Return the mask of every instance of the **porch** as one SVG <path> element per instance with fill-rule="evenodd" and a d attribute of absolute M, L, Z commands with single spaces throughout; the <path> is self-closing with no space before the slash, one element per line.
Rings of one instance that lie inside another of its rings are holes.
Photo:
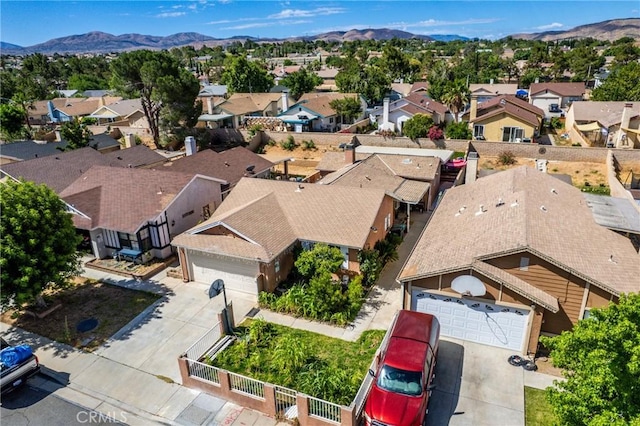
<path fill-rule="evenodd" d="M 147 262 L 142 264 L 129 260 L 127 260 L 122 257 L 100 259 L 96 258 L 90 260 L 84 263 L 84 267 L 88 268 L 112 273 L 118 275 L 136 279 L 145 280 L 155 275 L 170 266 L 176 266 L 178 262 L 177 256 L 173 255 L 165 259 L 160 259 L 154 258 Z"/>

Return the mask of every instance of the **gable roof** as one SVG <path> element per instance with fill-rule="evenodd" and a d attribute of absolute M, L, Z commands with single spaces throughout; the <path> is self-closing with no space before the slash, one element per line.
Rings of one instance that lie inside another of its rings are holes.
<path fill-rule="evenodd" d="M 323 92 L 315 92 L 313 93 L 305 93 L 299 98 L 298 102 L 291 106 L 287 111 L 283 111 L 281 115 L 290 115 L 302 107 L 308 111 L 316 114 L 321 117 L 329 117 L 336 114 L 335 110 L 330 106 L 330 102 L 337 99 L 344 99 L 349 97 L 354 98 L 360 101 L 360 96 L 355 93 L 345 93 Z"/>
<path fill-rule="evenodd" d="M 248 96 L 239 96 L 232 99 L 225 100 L 215 107 L 225 112 L 235 115 L 240 115 L 256 113 L 261 113 L 263 109 L 256 105 L 252 98 Z"/>
<path fill-rule="evenodd" d="M 512 84 L 511 83 L 505 84 L 480 83 L 478 84 L 470 84 L 469 89 L 472 96 L 493 95 L 491 96 L 504 95 L 515 95 L 518 89 L 518 85 L 516 83 Z"/>
<path fill-rule="evenodd" d="M 103 154 L 94 149 L 89 147 L 63 152 L 59 152 L 54 155 L 7 164 L 1 166 L 1 171 L 15 179 L 21 178 L 40 184 L 46 184 L 58 194 L 92 166 L 99 165 L 118 167 L 133 168 L 156 163 L 160 161 L 165 161 L 165 158 L 143 145 L 139 145 L 134 147 L 110 152 Z"/>
<path fill-rule="evenodd" d="M 275 164 L 243 147 L 236 147 L 218 153 L 212 150 L 206 150 L 200 151 L 193 155 L 180 158 L 170 162 L 166 162 L 156 168 L 158 170 L 162 170 L 197 173 L 206 176 L 214 177 L 225 181 L 233 186 L 243 177 L 262 173 L 272 168 Z M 247 169 L 253 165 L 253 173 L 249 173 Z"/>
<path fill-rule="evenodd" d="M 586 86 L 585 83 L 561 82 L 546 82 L 544 83 L 533 83 L 530 85 L 529 96 L 535 96 L 547 91 L 550 92 L 555 93 L 564 97 L 580 97 L 584 95 L 586 90 Z"/>
<path fill-rule="evenodd" d="M 326 176 L 318 182 L 319 184 L 382 189 L 389 195 L 403 202 L 416 203 L 420 202 L 431 186 L 426 180 L 434 177 L 439 164 L 439 159 L 430 157 L 415 157 L 372 154 L 364 160 L 354 163 Z M 410 179 L 409 177 L 422 179 L 418 180 Z M 406 160 L 408 164 L 401 164 Z M 415 167 L 423 163 L 419 168 Z"/>
<path fill-rule="evenodd" d="M 76 214 L 75 222 L 78 227 L 89 230 L 97 228 L 109 229 L 133 234 L 142 226 L 162 213 L 173 200 L 194 177 L 193 174 L 179 173 L 168 174 L 146 169 L 124 169 L 97 165 L 90 168 L 59 194 L 61 198 L 76 209 L 88 216 L 88 220 Z"/>
<path fill-rule="evenodd" d="M 258 93 L 235 93 L 230 96 L 228 100 L 233 101 L 239 99 L 249 98 L 261 111 L 266 109 L 273 102 L 277 102 L 282 98 L 282 93 L 260 92 Z"/>
<path fill-rule="evenodd" d="M 636 292 L 640 290 L 640 257 L 628 239 L 597 224 L 585 202 L 581 191 L 545 173 L 524 166 L 484 177 L 472 183 L 448 189 L 398 276 L 399 281 L 408 281 L 472 267 L 474 262 L 522 252 L 529 252 L 605 290 L 617 295 L 623 292 Z M 477 215 L 482 204 L 484 212 Z"/>
<path fill-rule="evenodd" d="M 319 185 L 260 179 L 243 178 L 207 221 L 174 238 L 173 245 L 193 248 L 219 254 L 269 261 L 299 240 L 303 240 L 356 248 L 363 248 L 385 196 L 384 191 L 373 189 L 354 190 L 347 187 Z M 205 234 L 209 230 L 218 227 L 224 227 L 236 236 Z"/>
<path fill-rule="evenodd" d="M 111 103 L 107 105 L 102 106 L 92 113 L 91 115 L 97 115 L 102 110 L 109 111 L 113 113 L 114 117 L 128 117 L 136 112 L 143 112 L 141 100 L 139 97 L 138 99 L 122 100 Z"/>
<path fill-rule="evenodd" d="M 216 96 L 221 97 L 225 96 L 227 93 L 227 85 L 204 85 L 201 89 L 197 96 L 200 97 L 212 97 Z"/>
<path fill-rule="evenodd" d="M 629 102 L 605 101 L 574 101 L 570 107 L 573 113 L 574 119 L 578 122 L 597 122 L 607 128 L 621 123 L 622 114 L 625 107 Z M 640 116 L 640 102 L 631 102 L 632 106 L 632 118 Z"/>
<path fill-rule="evenodd" d="M 501 95 L 479 104 L 477 110 L 477 114 L 473 122 L 477 123 L 503 113 L 519 119 L 535 127 L 539 125 L 544 114 L 543 110 L 527 102 L 512 95 Z"/>

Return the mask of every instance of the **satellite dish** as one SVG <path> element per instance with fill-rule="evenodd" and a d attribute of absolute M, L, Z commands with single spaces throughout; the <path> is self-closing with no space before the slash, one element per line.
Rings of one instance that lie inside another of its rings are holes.
<path fill-rule="evenodd" d="M 224 287 L 224 281 L 221 279 L 216 279 L 211 285 L 209 289 L 209 297 L 212 298 L 218 295 L 223 291 Z"/>
<path fill-rule="evenodd" d="M 464 275 L 456 277 L 452 282 L 451 287 L 454 291 L 459 293 L 464 296 L 482 296 L 486 294 L 486 289 L 482 281 L 475 277 L 470 275 Z"/>

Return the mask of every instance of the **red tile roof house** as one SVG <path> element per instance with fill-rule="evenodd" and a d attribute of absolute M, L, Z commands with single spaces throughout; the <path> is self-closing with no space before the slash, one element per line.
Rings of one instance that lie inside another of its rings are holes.
<path fill-rule="evenodd" d="M 188 155 L 176 160 L 164 163 L 156 167 L 156 169 L 162 171 L 166 170 L 174 172 L 190 172 L 212 177 L 229 182 L 223 188 L 222 196 L 223 200 L 235 185 L 244 177 L 268 178 L 275 164 L 248 149 L 241 147 L 236 147 L 218 153 L 212 150 L 206 150 L 200 151 L 193 155 Z"/>
<path fill-rule="evenodd" d="M 470 184 L 458 186 L 448 190 L 418 240 L 397 278 L 402 287 L 403 308 L 436 314 L 442 326 L 441 335 L 510 349 L 516 352 L 537 353 L 540 334 L 554 335 L 570 329 L 579 320 L 588 316 L 591 308 L 604 306 L 619 299 L 620 294 L 640 291 L 640 256 L 629 239 L 596 223 L 581 191 L 552 176 L 528 167 L 521 167 L 483 177 Z"/>
<path fill-rule="evenodd" d="M 547 112 L 549 111 L 549 105 L 556 104 L 562 108 L 567 108 L 574 102 L 583 100 L 586 90 L 585 83 L 555 82 L 547 83 L 532 83 L 529 90 L 529 102 Z"/>
<path fill-rule="evenodd" d="M 385 226 L 393 215 L 393 200 L 382 190 L 320 185 L 271 180 L 243 178 L 208 220 L 177 236 L 172 243 L 177 248 L 184 280 L 210 284 L 217 279 L 224 280 L 226 288 L 256 296 L 261 291 L 271 292 L 287 277 L 294 264 L 294 248 L 301 246 L 307 248 L 316 243 L 323 243 L 340 248 L 345 258 L 343 269 L 359 272 L 358 251 L 367 248 L 372 248 L 377 241 L 384 239 L 387 233 Z"/>
<path fill-rule="evenodd" d="M 76 228 L 88 232 L 91 240 L 93 254 L 98 258 L 114 257 L 124 249 L 132 256 L 139 256 L 146 260 L 153 258 L 163 259 L 172 255 L 171 238 L 200 222 L 222 202 L 221 189 L 227 182 L 191 173 L 163 172 L 147 169 L 119 168 L 96 165 L 90 168 L 59 194 L 69 207 Z"/>

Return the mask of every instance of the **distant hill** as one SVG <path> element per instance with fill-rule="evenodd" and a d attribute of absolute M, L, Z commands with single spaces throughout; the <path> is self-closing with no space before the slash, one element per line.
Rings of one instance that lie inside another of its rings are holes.
<path fill-rule="evenodd" d="M 169 49 L 188 45 L 196 47 L 224 45 L 249 40 L 259 43 L 278 42 L 289 40 L 320 40 L 341 42 L 359 40 L 388 40 L 394 38 L 444 41 L 461 40 L 468 40 L 468 38 L 456 35 L 418 35 L 403 31 L 384 28 L 378 29 L 369 28 L 360 30 L 336 31 L 309 36 L 294 37 L 285 39 L 269 38 L 257 38 L 249 36 L 237 36 L 221 39 L 192 32 L 174 34 L 166 37 L 137 34 L 123 34 L 118 36 L 98 31 L 53 39 L 33 46 L 23 47 L 8 43 L 0 42 L 0 53 L 18 55 L 33 53 L 51 54 L 56 53 L 98 53 L 119 52 L 140 49 Z M 554 31 L 532 34 L 515 34 L 510 37 L 519 39 L 549 41 L 577 38 L 592 38 L 612 41 L 624 37 L 632 37 L 640 42 L 640 18 L 631 18 L 613 20 L 580 26 L 566 31 Z"/>
<path fill-rule="evenodd" d="M 515 34 L 510 37 L 517 39 L 545 41 L 553 41 L 570 39 L 591 38 L 602 40 L 614 41 L 624 37 L 630 37 L 640 41 L 640 18 L 631 18 L 627 19 L 617 19 L 579 26 L 569 30 L 563 31 L 552 31 L 530 34 Z"/>

